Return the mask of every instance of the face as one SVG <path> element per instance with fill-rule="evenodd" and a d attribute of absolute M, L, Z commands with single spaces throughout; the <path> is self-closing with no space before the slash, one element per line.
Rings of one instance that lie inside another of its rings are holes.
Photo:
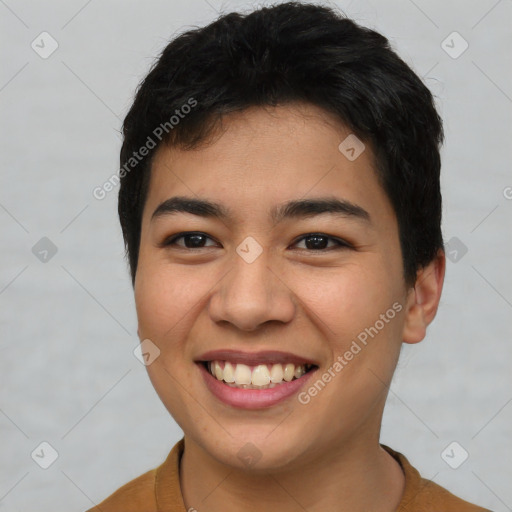
<path fill-rule="evenodd" d="M 246 454 L 258 460 L 254 468 L 282 468 L 336 455 L 338 451 L 377 439 L 386 393 L 401 348 L 409 291 L 405 285 L 397 222 L 392 206 L 378 181 L 369 145 L 355 160 L 356 150 L 337 148 L 351 133 L 322 110 L 306 104 L 269 109 L 253 108 L 224 117 L 223 128 L 208 144 L 190 151 L 162 147 L 155 156 L 146 204 L 143 213 L 139 259 L 135 282 L 135 299 L 141 340 L 149 339 L 161 352 L 147 368 L 151 381 L 164 404 L 189 439 L 217 461 L 236 467 L 247 466 Z"/>

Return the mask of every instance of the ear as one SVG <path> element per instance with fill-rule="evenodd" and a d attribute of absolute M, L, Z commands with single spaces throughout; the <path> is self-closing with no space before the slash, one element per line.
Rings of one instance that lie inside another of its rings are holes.
<path fill-rule="evenodd" d="M 446 262 L 445 254 L 443 250 L 439 250 L 435 258 L 429 264 L 418 271 L 415 284 L 408 293 L 403 334 L 403 342 L 412 344 L 420 342 L 425 338 L 427 326 L 432 322 L 437 312 L 444 281 Z"/>

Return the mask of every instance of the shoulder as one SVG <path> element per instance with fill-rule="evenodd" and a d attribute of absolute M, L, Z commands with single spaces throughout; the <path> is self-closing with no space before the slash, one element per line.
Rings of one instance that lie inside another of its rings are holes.
<path fill-rule="evenodd" d="M 150 470 L 125 484 L 104 500 L 85 512 L 157 512 L 162 509 L 183 512 L 185 508 L 182 498 L 179 481 L 179 463 L 184 447 L 184 440 L 180 439 L 173 447 L 164 462 L 159 466 Z"/>
<path fill-rule="evenodd" d="M 118 512 L 122 510 L 124 512 L 139 512 L 143 510 L 146 512 L 157 512 L 155 493 L 155 482 L 157 469 L 155 468 L 145 473 L 125 484 L 99 504 L 85 512 Z"/>
<path fill-rule="evenodd" d="M 405 487 L 402 499 L 397 509 L 397 512 L 436 512 L 440 510 L 444 512 L 492 512 L 487 509 L 481 507 L 464 500 L 454 495 L 444 488 L 430 480 L 422 478 L 419 473 L 409 462 L 405 456 L 400 453 L 393 450 L 387 446 L 381 445 L 388 453 L 394 457 L 403 469 L 405 477 Z"/>
<path fill-rule="evenodd" d="M 441 505 L 442 510 L 448 512 L 492 512 L 481 507 L 464 500 L 454 495 L 444 488 L 431 481 L 421 478 L 420 481 L 420 487 L 416 496 L 411 498 L 411 500 L 400 507 L 397 512 L 424 512 L 437 511 Z"/>

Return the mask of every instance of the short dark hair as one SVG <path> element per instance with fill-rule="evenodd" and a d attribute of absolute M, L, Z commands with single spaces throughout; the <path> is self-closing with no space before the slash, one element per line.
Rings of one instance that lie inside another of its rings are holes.
<path fill-rule="evenodd" d="M 229 13 L 204 27 L 186 31 L 170 42 L 138 88 L 133 104 L 124 120 L 118 209 L 133 285 L 138 261 L 142 214 L 148 190 L 152 157 L 163 143 L 190 150 L 205 141 L 224 115 L 253 106 L 272 106 L 307 102 L 333 114 L 360 139 L 372 147 L 377 163 L 377 176 L 395 211 L 399 230 L 405 280 L 408 285 L 414 285 L 417 271 L 432 261 L 443 244 L 441 229 L 440 148 L 443 141 L 442 122 L 436 110 L 432 94 L 410 67 L 392 50 L 387 39 L 376 31 L 363 27 L 327 6 L 289 2 L 255 10 L 249 14 Z M 137 152 L 144 147 L 145 156 L 141 159 Z"/>

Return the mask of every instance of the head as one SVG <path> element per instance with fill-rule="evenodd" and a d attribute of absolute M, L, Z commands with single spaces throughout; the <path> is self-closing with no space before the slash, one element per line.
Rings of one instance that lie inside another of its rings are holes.
<path fill-rule="evenodd" d="M 335 443 L 378 438 L 385 397 L 403 342 L 420 342 L 436 313 L 445 272 L 441 228 L 440 153 L 442 125 L 429 90 L 378 34 L 325 7 L 288 2 L 246 14 L 227 14 L 206 27 L 188 31 L 171 41 L 140 86 L 123 126 L 119 213 L 135 294 L 140 337 L 157 345 L 161 355 L 147 368 L 155 389 L 186 435 L 219 461 L 242 465 L 236 454 L 249 441 L 263 454 L 259 467 L 278 467 L 317 456 Z M 247 355 L 278 350 L 289 355 L 275 355 L 276 363 L 287 357 L 309 361 L 308 383 L 300 393 L 270 406 L 246 408 L 222 402 L 205 383 L 203 364 L 211 350 L 238 351 Z M 277 427 L 286 417 L 286 429 Z"/>

